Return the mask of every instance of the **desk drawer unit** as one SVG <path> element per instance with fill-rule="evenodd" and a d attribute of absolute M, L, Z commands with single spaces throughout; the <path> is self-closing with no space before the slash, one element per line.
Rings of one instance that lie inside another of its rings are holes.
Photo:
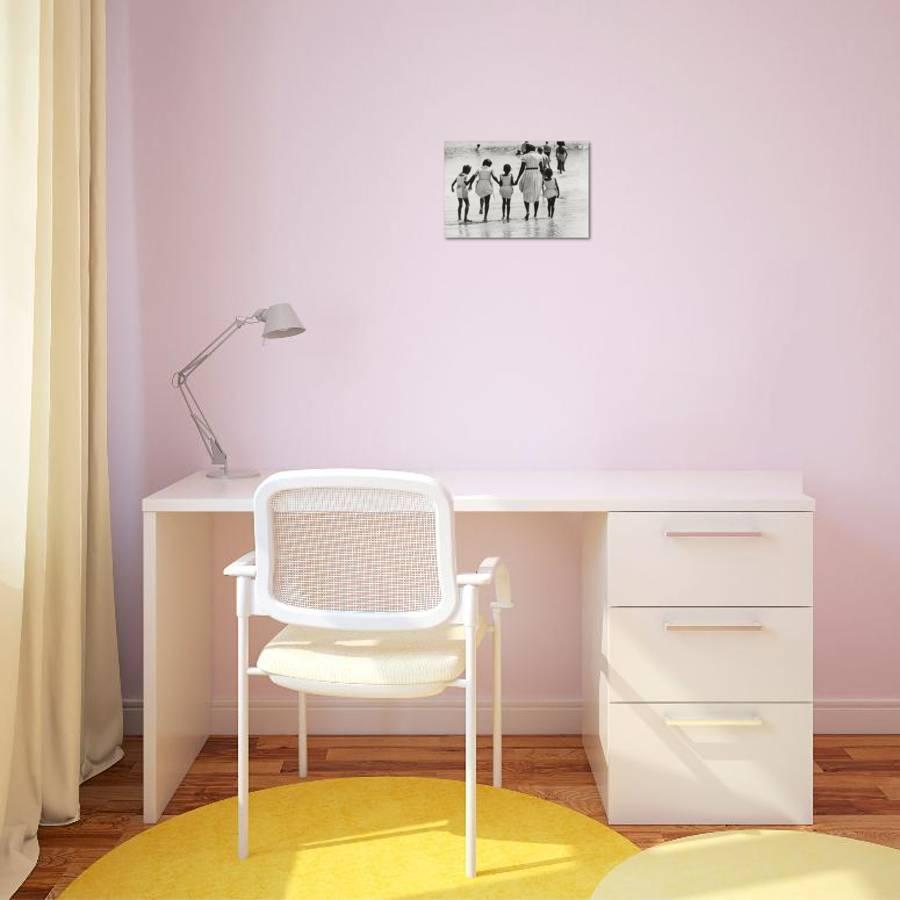
<path fill-rule="evenodd" d="M 585 553 L 596 553 L 593 574 L 586 584 L 585 604 L 587 629 L 597 630 L 586 635 L 585 684 L 590 693 L 586 701 L 585 742 L 611 824 L 802 824 L 812 822 L 812 512 L 612 512 L 586 532 Z"/>

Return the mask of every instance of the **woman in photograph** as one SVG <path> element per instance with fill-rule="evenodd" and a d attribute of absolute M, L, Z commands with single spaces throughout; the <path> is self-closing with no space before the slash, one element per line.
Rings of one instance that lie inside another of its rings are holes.
<path fill-rule="evenodd" d="M 530 219 L 530 205 L 533 205 L 534 216 L 536 219 L 542 189 L 541 160 L 534 145 L 526 142 L 519 172 L 516 180 L 522 193 L 526 211 L 525 220 Z"/>

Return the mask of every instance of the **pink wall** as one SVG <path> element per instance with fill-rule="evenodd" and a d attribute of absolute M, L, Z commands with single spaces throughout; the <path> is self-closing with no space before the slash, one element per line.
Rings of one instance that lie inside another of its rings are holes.
<path fill-rule="evenodd" d="M 820 698 L 897 697 L 900 566 L 900 352 L 900 7 L 892 0 L 505 2 L 169 0 L 109 2 L 111 445 L 119 611 L 126 697 L 140 695 L 139 497 L 205 461 L 167 380 L 230 316 L 282 298 L 294 302 L 310 330 L 300 339 L 266 346 L 244 333 L 198 376 L 196 386 L 234 459 L 265 467 L 342 464 L 422 468 L 758 468 L 801 467 L 819 504 L 817 535 L 816 692 Z M 577 135 L 593 140 L 592 239 L 588 242 L 449 242 L 441 237 L 442 141 Z M 554 603 L 567 611 L 564 635 L 578 651 L 572 585 L 561 597 L 520 611 L 535 632 L 548 629 Z M 578 695 L 574 669 L 563 667 L 547 696 Z"/>

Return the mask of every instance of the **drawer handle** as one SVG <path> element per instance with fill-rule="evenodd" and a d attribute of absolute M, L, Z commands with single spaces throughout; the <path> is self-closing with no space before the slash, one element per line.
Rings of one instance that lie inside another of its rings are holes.
<path fill-rule="evenodd" d="M 763 533 L 757 530 L 727 531 L 704 531 L 682 530 L 666 530 L 664 536 L 674 538 L 713 538 L 717 537 L 732 538 L 750 538 L 761 537 Z"/>
<path fill-rule="evenodd" d="M 739 718 L 701 719 L 680 719 L 665 717 L 664 721 L 667 726 L 680 728 L 699 727 L 759 727 L 764 724 L 763 720 L 758 717 Z"/>
<path fill-rule="evenodd" d="M 763 630 L 764 626 L 760 623 L 740 623 L 718 624 L 687 624 L 667 622 L 663 624 L 666 631 L 684 632 L 753 632 Z"/>

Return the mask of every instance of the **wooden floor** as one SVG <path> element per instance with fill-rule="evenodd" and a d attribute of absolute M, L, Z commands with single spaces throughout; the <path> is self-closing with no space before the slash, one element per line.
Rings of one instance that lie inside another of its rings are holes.
<path fill-rule="evenodd" d="M 900 735 L 822 736 L 815 739 L 815 824 L 808 829 L 872 841 L 900 849 Z M 89 864 L 122 841 L 145 829 L 141 819 L 141 739 L 127 738 L 123 760 L 82 787 L 82 820 L 70 826 L 40 829 L 41 856 L 37 867 L 15 897 L 20 898 L 54 897 Z M 464 762 L 462 736 L 371 737 L 357 736 L 331 737 L 310 737 L 310 778 L 322 778 L 359 775 L 419 775 L 463 779 Z M 604 821 L 602 807 L 578 736 L 508 736 L 505 741 L 504 786 L 552 800 Z M 234 794 L 236 774 L 235 738 L 212 737 L 166 810 L 167 818 Z M 296 737 L 262 736 L 251 740 L 251 789 L 294 783 L 297 776 Z M 676 837 L 713 830 L 710 826 L 630 826 L 617 829 L 643 848 Z M 490 782 L 489 738 L 479 742 L 480 780 Z"/>

